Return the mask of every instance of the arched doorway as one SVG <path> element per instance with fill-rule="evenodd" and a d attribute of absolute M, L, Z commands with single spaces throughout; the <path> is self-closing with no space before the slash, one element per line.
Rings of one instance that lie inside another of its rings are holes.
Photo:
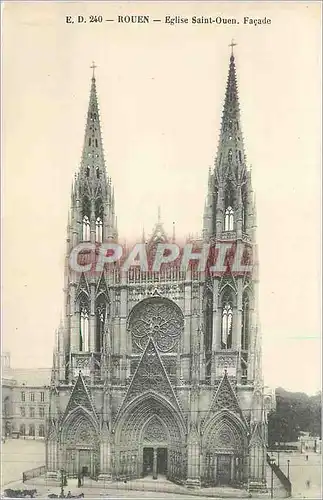
<path fill-rule="evenodd" d="M 167 428 L 162 420 L 159 416 L 153 415 L 146 423 L 142 431 L 140 441 L 142 443 L 143 453 L 143 467 L 142 476 L 152 476 L 154 480 L 161 475 L 168 477 L 167 476 L 168 446 L 170 441 L 170 437 Z"/>
<path fill-rule="evenodd" d="M 240 484 L 244 480 L 245 472 L 245 459 L 247 455 L 247 434 L 243 422 L 229 411 L 222 411 L 212 417 L 203 430 L 203 471 L 202 475 L 204 484 L 210 486 L 219 486 Z"/>
<path fill-rule="evenodd" d="M 83 409 L 75 409 L 69 416 L 63 425 L 62 434 L 62 455 L 61 466 L 67 473 L 69 477 L 87 476 L 93 478 L 97 477 L 99 470 L 99 446 L 98 431 L 92 417 Z"/>
<path fill-rule="evenodd" d="M 150 392 L 133 400 L 118 419 L 115 429 L 115 454 L 112 460 L 114 476 L 132 478 L 149 476 L 154 478 L 163 475 L 172 480 L 183 480 L 186 476 L 185 425 L 177 410 L 163 397 L 163 396 Z"/>

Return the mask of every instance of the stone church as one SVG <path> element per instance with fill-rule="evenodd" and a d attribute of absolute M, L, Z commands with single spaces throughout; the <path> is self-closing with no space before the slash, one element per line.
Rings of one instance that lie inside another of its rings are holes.
<path fill-rule="evenodd" d="M 267 426 L 261 365 L 261 340 L 257 320 L 257 290 L 258 284 L 255 231 L 256 213 L 250 171 L 247 166 L 241 126 L 234 52 L 231 52 L 218 149 L 214 170 L 209 172 L 201 241 L 214 246 L 217 242 L 244 243 L 253 251 L 252 273 L 233 272 L 229 257 L 224 272 L 214 275 L 197 273 L 191 266 L 186 273 L 175 263 L 157 272 L 132 268 L 125 272 L 116 265 L 107 265 L 101 273 L 76 272 L 69 266 L 69 254 L 82 241 L 97 245 L 106 241 L 118 241 L 114 191 L 105 166 L 95 74 L 93 70 L 84 142 L 80 167 L 73 183 L 67 233 L 65 276 L 65 312 L 56 334 L 51 384 L 49 417 L 46 432 L 47 474 L 53 476 L 63 469 L 70 476 L 84 475 L 102 481 L 164 477 L 171 481 L 191 487 L 225 485 L 254 488 L 265 488 Z M 146 246 L 152 252 L 158 242 L 174 241 L 174 235 L 168 237 L 159 218 Z M 89 255 L 85 250 L 81 255 L 81 262 L 87 262 Z"/>

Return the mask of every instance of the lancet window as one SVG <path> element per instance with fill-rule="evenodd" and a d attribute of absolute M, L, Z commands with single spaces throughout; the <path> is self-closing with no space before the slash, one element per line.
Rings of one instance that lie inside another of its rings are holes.
<path fill-rule="evenodd" d="M 90 212 L 89 201 L 85 198 L 83 202 L 82 216 L 82 240 L 85 241 L 89 241 L 90 239 Z"/>
<path fill-rule="evenodd" d="M 103 295 L 102 294 L 98 297 L 96 305 L 96 351 L 100 353 L 103 342 L 104 327 L 106 316 L 106 305 L 105 300 Z"/>
<path fill-rule="evenodd" d="M 89 311 L 88 306 L 85 302 L 81 302 L 80 307 L 80 333 L 79 350 L 82 352 L 88 352 L 89 350 Z"/>
<path fill-rule="evenodd" d="M 103 201 L 99 200 L 96 203 L 96 241 L 100 243 L 102 243 L 103 239 L 103 207 L 102 202 Z"/>
<path fill-rule="evenodd" d="M 228 292 L 223 295 L 222 300 L 222 313 L 221 336 L 221 349 L 230 349 L 232 346 L 232 339 L 233 317 L 233 305 L 232 296 L 230 292 Z"/>
<path fill-rule="evenodd" d="M 226 189 L 225 194 L 225 201 L 224 222 L 224 230 L 227 231 L 232 231 L 234 228 L 234 207 L 233 209 L 234 198 L 232 188 L 229 184 Z"/>

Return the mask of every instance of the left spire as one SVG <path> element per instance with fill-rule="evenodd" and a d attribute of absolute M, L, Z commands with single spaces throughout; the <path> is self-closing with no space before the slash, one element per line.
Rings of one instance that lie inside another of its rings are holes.
<path fill-rule="evenodd" d="M 91 86 L 87 117 L 84 140 L 81 167 L 81 175 L 90 178 L 99 178 L 106 175 L 103 147 L 102 141 L 100 119 L 98 101 L 97 95 L 95 69 L 97 67 L 93 61 L 90 67 L 92 70 Z"/>

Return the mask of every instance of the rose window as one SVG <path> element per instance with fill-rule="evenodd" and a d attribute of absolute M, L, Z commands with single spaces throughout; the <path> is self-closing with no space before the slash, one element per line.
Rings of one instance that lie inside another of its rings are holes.
<path fill-rule="evenodd" d="M 152 298 L 140 302 L 133 310 L 130 315 L 129 324 L 130 330 L 132 334 L 133 346 L 135 351 L 143 351 L 150 337 L 154 340 L 156 347 L 162 352 L 169 352 L 174 350 L 178 342 L 180 336 L 183 330 L 183 316 L 177 305 L 167 299 L 159 298 Z"/>

